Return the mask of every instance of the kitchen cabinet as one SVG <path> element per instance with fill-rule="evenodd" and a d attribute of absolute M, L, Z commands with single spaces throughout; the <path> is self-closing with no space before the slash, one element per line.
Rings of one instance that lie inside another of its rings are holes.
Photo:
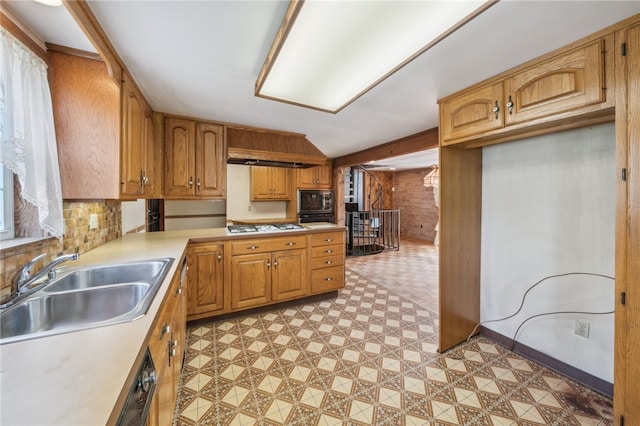
<path fill-rule="evenodd" d="M 124 72 L 120 86 L 109 76 L 104 62 L 89 55 L 80 56 L 64 51 L 57 51 L 53 48 L 49 53 L 50 59 L 49 72 L 63 199 L 119 199 L 148 198 L 154 196 L 155 183 L 156 155 L 153 122 L 153 112 L 129 75 Z"/>
<path fill-rule="evenodd" d="M 614 85 L 611 77 L 613 70 L 613 35 L 601 38 L 540 61 L 530 66 L 516 69 L 500 78 L 466 90 L 440 101 L 440 128 L 443 146 L 480 138 L 486 139 L 524 130 L 531 131 L 531 126 L 547 127 L 556 121 L 588 113 L 599 114 L 612 114 L 607 109 L 614 106 Z"/>
<path fill-rule="evenodd" d="M 192 320 L 208 316 L 210 314 L 217 314 L 225 310 L 224 283 L 224 243 L 190 243 L 187 251 L 188 267 L 188 279 L 189 285 L 187 319 Z"/>
<path fill-rule="evenodd" d="M 300 169 L 297 169 L 297 188 L 302 189 L 330 189 L 332 181 L 332 171 L 333 173 L 331 162 L 326 165 L 318 166 Z"/>
<path fill-rule="evenodd" d="M 164 192 L 165 198 L 186 199 L 217 199 L 226 197 L 226 146 L 223 126 L 215 124 L 168 116 L 165 120 L 165 171 Z"/>
<path fill-rule="evenodd" d="M 155 146 L 153 112 L 144 99 L 142 95 L 135 86 L 128 74 L 124 73 L 121 87 L 122 113 L 121 160 L 121 194 L 127 196 L 148 198 L 155 195 L 155 165 L 154 156 Z"/>
<path fill-rule="evenodd" d="M 640 16 L 637 16 L 634 24 L 616 34 L 616 106 L 617 196 L 616 224 L 615 315 L 614 406 L 613 424 L 620 426 L 640 424 L 640 406 L 637 402 L 640 392 L 640 301 L 640 243 L 640 163 Z"/>
<path fill-rule="evenodd" d="M 251 201 L 277 200 L 286 201 L 291 200 L 291 189 L 292 169 L 280 167 L 256 166 L 251 166 Z"/>
<path fill-rule="evenodd" d="M 186 340 L 185 291 L 184 275 L 179 270 L 174 277 L 170 288 L 149 338 L 149 347 L 157 375 L 156 387 L 151 406 L 147 423 L 150 426 L 156 426 L 172 424 L 173 418 Z"/>
<path fill-rule="evenodd" d="M 344 287 L 345 232 L 332 232 L 330 233 L 312 234 L 311 239 L 311 293 L 318 293 L 332 290 L 336 290 Z"/>
<path fill-rule="evenodd" d="M 263 305 L 308 294 L 307 241 L 306 236 L 296 236 L 234 241 L 231 244 L 232 255 L 231 260 L 231 277 L 232 281 L 231 302 L 231 309 L 235 310 Z"/>

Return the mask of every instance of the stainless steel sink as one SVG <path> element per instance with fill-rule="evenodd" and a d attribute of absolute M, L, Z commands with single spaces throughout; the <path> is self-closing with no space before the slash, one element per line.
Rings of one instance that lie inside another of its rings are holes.
<path fill-rule="evenodd" d="M 172 257 L 140 262 L 135 262 L 71 269 L 64 275 L 54 281 L 44 288 L 0 313 L 0 344 L 97 327 L 132 321 L 146 314 L 173 261 Z"/>
<path fill-rule="evenodd" d="M 157 277 L 163 273 L 168 259 L 156 259 L 154 260 L 106 265 L 88 268 L 76 269 L 45 287 L 44 292 L 55 292 L 88 288 L 122 283 L 135 282 L 144 282 L 151 283 L 156 281 Z"/>

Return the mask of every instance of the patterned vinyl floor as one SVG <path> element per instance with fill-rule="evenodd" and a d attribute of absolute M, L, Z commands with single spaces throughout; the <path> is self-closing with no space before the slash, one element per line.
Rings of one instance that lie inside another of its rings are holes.
<path fill-rule="evenodd" d="M 395 290 L 397 283 L 378 284 L 388 275 L 366 278 L 366 268 L 348 259 L 345 288 L 338 296 L 325 300 L 189 327 L 187 356 L 182 374 L 174 425 L 566 425 L 611 425 L 612 400 L 526 359 L 483 337 L 476 338 L 442 354 L 437 353 L 437 314 L 418 299 Z M 437 250 L 427 245 L 426 252 L 437 257 Z M 394 263 L 412 261 L 394 255 Z M 412 247 L 413 254 L 421 248 Z"/>

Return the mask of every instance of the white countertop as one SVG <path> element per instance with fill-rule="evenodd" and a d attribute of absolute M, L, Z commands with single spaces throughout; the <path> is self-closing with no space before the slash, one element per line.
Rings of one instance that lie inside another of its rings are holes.
<path fill-rule="evenodd" d="M 145 342 L 152 325 L 189 241 L 205 241 L 211 239 L 260 236 L 260 233 L 228 235 L 226 228 L 206 229 L 149 233 L 126 235 L 82 255 L 78 261 L 70 262 L 70 267 L 168 257 L 176 258 L 145 316 L 134 321 L 102 327 L 0 345 L 0 425 L 73 425 L 78 426 L 106 424 L 139 354 L 146 350 Z M 316 229 L 313 224 L 304 224 L 311 230 Z M 333 224 L 327 228 L 344 229 Z M 297 233 L 306 231 L 283 231 Z"/>

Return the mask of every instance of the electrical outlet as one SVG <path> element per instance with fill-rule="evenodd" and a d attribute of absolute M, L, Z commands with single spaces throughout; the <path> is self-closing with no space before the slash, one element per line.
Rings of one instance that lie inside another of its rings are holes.
<path fill-rule="evenodd" d="M 575 325 L 575 334 L 583 337 L 589 339 L 590 324 L 588 321 L 582 320 L 576 320 Z"/>
<path fill-rule="evenodd" d="M 95 214 L 90 214 L 89 223 L 89 228 L 90 230 L 97 229 L 98 227 L 98 219 L 97 214 L 93 213 Z"/>

